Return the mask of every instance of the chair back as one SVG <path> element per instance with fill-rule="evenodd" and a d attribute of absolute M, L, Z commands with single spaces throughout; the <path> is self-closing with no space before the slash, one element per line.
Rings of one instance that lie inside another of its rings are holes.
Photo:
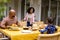
<path fill-rule="evenodd" d="M 39 40 L 60 40 L 60 39 L 59 35 L 60 37 L 60 32 L 52 34 L 39 34 L 38 39 Z"/>

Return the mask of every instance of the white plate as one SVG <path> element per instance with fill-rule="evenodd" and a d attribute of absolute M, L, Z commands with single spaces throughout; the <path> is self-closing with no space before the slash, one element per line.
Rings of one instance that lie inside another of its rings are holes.
<path fill-rule="evenodd" d="M 22 33 L 31 33 L 33 31 L 27 30 L 22 30 Z"/>

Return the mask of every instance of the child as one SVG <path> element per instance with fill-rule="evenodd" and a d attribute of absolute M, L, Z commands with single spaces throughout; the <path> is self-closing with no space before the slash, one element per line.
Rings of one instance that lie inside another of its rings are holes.
<path fill-rule="evenodd" d="M 30 26 L 32 26 L 34 21 L 34 15 L 35 9 L 33 7 L 29 7 L 31 8 L 28 8 L 27 13 L 24 19 L 26 22 L 27 20 L 27 27 Z"/>
<path fill-rule="evenodd" d="M 53 20 L 50 16 L 48 19 L 47 17 L 47 21 L 46 19 L 48 26 L 47 24 L 47 28 L 46 26 L 45 29 L 39 31 L 43 34 L 45 32 L 47 32 L 47 34 L 52 34 L 56 32 L 54 31 L 57 31 L 55 26 L 53 24 Z"/>

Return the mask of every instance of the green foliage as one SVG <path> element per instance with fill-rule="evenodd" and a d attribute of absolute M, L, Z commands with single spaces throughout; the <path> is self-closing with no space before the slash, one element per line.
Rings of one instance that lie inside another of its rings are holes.
<path fill-rule="evenodd" d="M 6 3 L 10 2 L 10 0 L 0 0 L 0 3 Z"/>
<path fill-rule="evenodd" d="M 4 10 L 6 10 L 6 4 L 10 2 L 12 0 L 0 0 L 0 17 L 1 19 L 4 15 Z"/>

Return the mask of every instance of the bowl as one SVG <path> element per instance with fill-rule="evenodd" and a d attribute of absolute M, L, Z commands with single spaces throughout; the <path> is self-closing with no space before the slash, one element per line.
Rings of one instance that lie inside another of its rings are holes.
<path fill-rule="evenodd" d="M 22 29 L 24 30 L 29 30 L 29 28 L 27 27 L 25 28 Z"/>

